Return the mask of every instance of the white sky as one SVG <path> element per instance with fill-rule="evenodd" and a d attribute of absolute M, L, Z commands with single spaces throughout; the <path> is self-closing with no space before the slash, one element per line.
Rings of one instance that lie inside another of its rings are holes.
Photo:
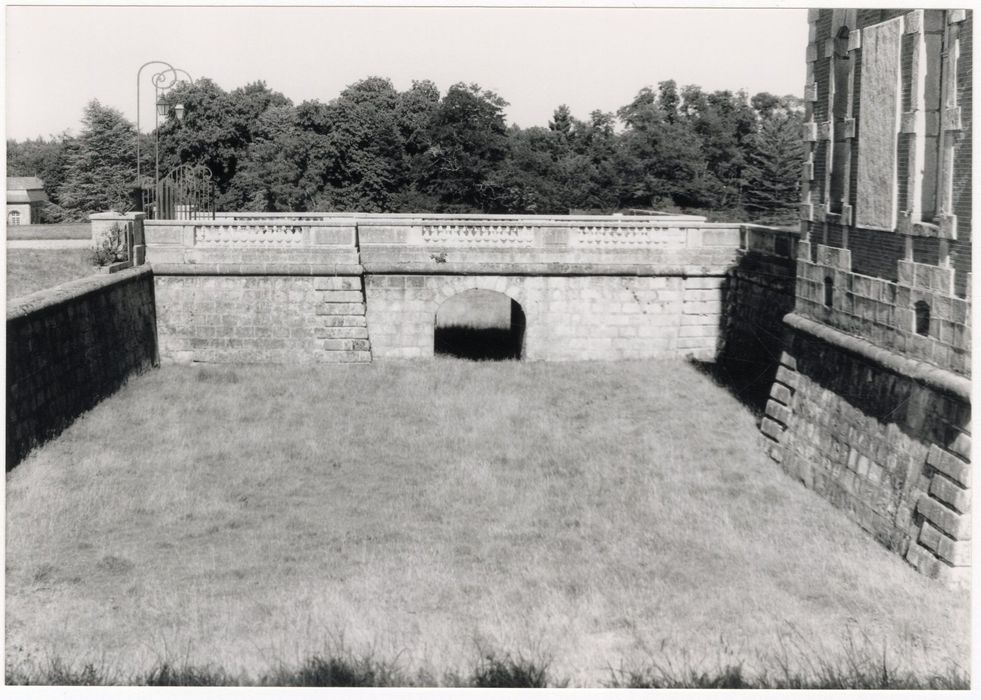
<path fill-rule="evenodd" d="M 227 90 L 261 79 L 297 103 L 305 99 L 332 100 L 346 85 L 369 75 L 389 76 L 400 91 L 409 87 L 413 79 L 432 79 L 443 92 L 456 81 L 476 82 L 508 100 L 507 118 L 523 126 L 545 125 L 555 107 L 565 102 L 580 119 L 596 108 L 611 112 L 630 101 L 640 88 L 673 77 L 680 85 L 695 83 L 708 90 L 726 89 L 801 95 L 805 77 L 806 9 L 677 9 L 414 7 L 359 8 L 325 7 L 176 7 L 6 6 L 6 137 L 20 139 L 78 130 L 83 105 L 94 97 L 136 119 L 136 70 L 147 60 L 162 59 L 196 77 L 208 77 Z M 142 127 L 153 127 L 149 68 L 143 72 Z"/>

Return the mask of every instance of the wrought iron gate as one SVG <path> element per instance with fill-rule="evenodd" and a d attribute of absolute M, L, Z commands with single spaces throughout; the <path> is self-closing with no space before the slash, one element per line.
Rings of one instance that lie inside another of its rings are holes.
<path fill-rule="evenodd" d="M 144 189 L 144 210 L 153 219 L 215 219 L 214 186 L 211 170 L 203 165 L 189 165 L 185 164 L 174 169 L 158 183 L 156 190 Z"/>

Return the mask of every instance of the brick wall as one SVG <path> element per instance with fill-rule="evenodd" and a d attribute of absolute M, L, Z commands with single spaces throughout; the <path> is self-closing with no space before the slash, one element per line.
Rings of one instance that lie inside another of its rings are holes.
<path fill-rule="evenodd" d="M 142 266 L 111 275 L 99 275 L 72 282 L 17 299 L 7 310 L 7 333 L 6 454 L 8 471 L 20 462 L 31 449 L 63 430 L 78 416 L 118 389 L 132 374 L 142 372 L 155 365 L 157 360 L 154 295 L 152 276 L 148 267 Z"/>
<path fill-rule="evenodd" d="M 920 21 L 924 26 L 907 30 L 901 40 L 900 63 L 901 94 L 899 108 L 901 112 L 916 108 L 923 110 L 924 104 L 915 105 L 912 88 L 914 44 L 921 31 L 937 32 L 936 20 L 957 28 L 953 35 L 959 43 L 954 101 L 960 110 L 962 129 L 954 135 L 951 213 L 957 217 L 956 238 L 949 242 L 949 265 L 956 271 L 952 293 L 964 298 L 969 290 L 971 265 L 970 242 L 971 237 L 972 79 L 973 13 L 967 10 L 964 21 L 954 21 L 955 11 L 940 11 Z M 831 86 L 830 58 L 827 54 L 827 44 L 836 28 L 832 19 L 835 14 L 847 19 L 848 30 L 857 31 L 909 14 L 909 10 L 885 9 L 858 10 L 849 15 L 844 10 L 811 10 L 810 44 L 808 50 L 809 80 L 813 81 L 813 91 L 807 105 L 806 120 L 818 126 L 827 120 Z M 862 229 L 851 226 L 847 232 L 847 246 L 851 252 L 855 272 L 895 281 L 897 276 L 896 262 L 904 258 L 905 240 L 898 226 L 895 232 Z M 806 201 L 812 208 L 804 207 L 803 229 L 817 242 L 838 246 L 844 245 L 836 217 L 825 217 L 821 210 L 825 206 L 836 212 L 839 204 L 828 201 L 827 181 L 827 157 L 830 141 L 819 135 L 809 146 L 814 165 Z M 844 198 L 855 212 L 858 175 L 858 155 L 862 148 L 862 118 L 860 100 L 863 87 L 861 42 L 849 51 L 853 67 L 852 116 L 855 120 L 856 138 L 850 139 L 849 187 Z M 914 205 L 909 185 L 909 152 L 917 136 L 900 132 L 896 138 L 896 162 L 897 212 L 905 212 Z M 917 263 L 936 256 L 935 248 L 926 253 L 918 237 L 914 245 L 920 254 Z M 836 120 L 831 132 L 838 133 L 845 128 L 842 120 Z M 940 221 L 931 214 L 926 222 L 940 227 Z"/>

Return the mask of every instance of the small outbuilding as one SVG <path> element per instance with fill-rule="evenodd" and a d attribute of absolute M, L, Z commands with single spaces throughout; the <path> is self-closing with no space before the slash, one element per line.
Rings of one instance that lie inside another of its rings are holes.
<path fill-rule="evenodd" d="M 44 184 L 42 180 L 36 177 L 6 177 L 6 222 L 8 226 L 40 223 L 41 206 L 49 200 L 44 190 Z"/>

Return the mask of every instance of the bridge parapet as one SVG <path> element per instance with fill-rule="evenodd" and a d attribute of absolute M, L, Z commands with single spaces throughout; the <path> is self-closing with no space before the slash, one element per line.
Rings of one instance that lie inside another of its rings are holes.
<path fill-rule="evenodd" d="M 438 218 L 421 217 L 413 219 L 374 219 L 357 221 L 362 265 L 368 273 L 509 274 L 612 274 L 623 275 L 704 274 L 711 271 L 723 272 L 736 258 L 740 244 L 740 225 L 688 220 L 629 217 L 559 217 L 538 219 L 519 217 L 508 219 Z"/>
<path fill-rule="evenodd" d="M 355 221 L 349 218 L 333 218 L 325 221 L 289 219 L 267 220 L 224 219 L 179 221 L 173 220 L 147 221 L 145 228 L 147 258 L 154 266 L 155 271 L 165 273 L 176 266 L 185 274 L 191 272 L 278 274 L 360 274 Z"/>
<path fill-rule="evenodd" d="M 655 212 L 643 215 L 548 215 L 478 214 L 391 213 L 351 212 L 218 212 L 216 218 L 226 220 L 268 221 L 291 220 L 324 221 L 336 219 L 353 219 L 359 221 L 388 220 L 411 221 L 409 220 L 490 221 L 512 222 L 517 221 L 547 222 L 552 221 L 592 221 L 607 222 L 613 220 L 622 220 L 630 222 L 657 221 L 704 222 L 707 217 L 692 215 L 662 212 Z"/>
<path fill-rule="evenodd" d="M 740 248 L 747 252 L 752 252 L 792 260 L 796 260 L 800 236 L 799 231 L 795 228 L 759 225 L 755 224 L 743 224 Z"/>

